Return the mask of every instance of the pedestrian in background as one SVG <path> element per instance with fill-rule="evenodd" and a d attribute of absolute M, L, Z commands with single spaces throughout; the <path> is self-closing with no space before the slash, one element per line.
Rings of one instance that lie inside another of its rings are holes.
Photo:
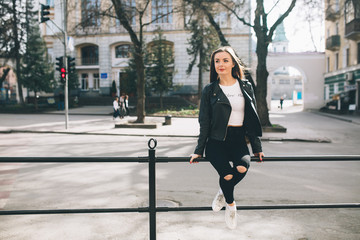
<path fill-rule="evenodd" d="M 128 101 L 129 97 L 128 95 L 125 95 L 125 106 L 126 114 L 124 115 L 129 116 L 129 99 Z"/>
<path fill-rule="evenodd" d="M 126 114 L 125 101 L 125 94 L 124 94 L 120 97 L 119 101 L 119 105 L 120 119 L 124 118 L 125 114 Z"/>
<path fill-rule="evenodd" d="M 237 221 L 236 204 L 234 200 L 234 188 L 245 176 L 250 166 L 250 162 L 251 158 L 245 138 L 246 136 L 249 140 L 254 154 L 261 162 L 264 155 L 260 139 L 262 131 L 256 108 L 256 102 L 253 89 L 251 83 L 244 78 L 243 66 L 241 66 L 240 61 L 231 47 L 222 47 L 212 53 L 211 57 L 210 76 L 210 83 L 203 90 L 200 105 L 199 119 L 200 127 L 200 133 L 198 139 L 198 143 L 193 154 L 191 154 L 190 163 L 197 163 L 197 158 L 202 157 L 205 150 L 205 155 L 217 172 L 219 176 L 219 182 L 220 188 L 215 197 L 212 204 L 213 211 L 218 212 L 225 206 L 225 222 L 230 229 L 235 229 L 237 225 Z"/>
<path fill-rule="evenodd" d="M 59 100 L 58 105 L 58 110 L 64 110 L 64 103 L 65 97 L 62 91 L 60 91 L 58 97 Z"/>
<path fill-rule="evenodd" d="M 114 120 L 121 115 L 120 114 L 119 108 L 120 110 L 119 102 L 119 98 L 116 96 L 113 102 L 113 112 L 114 110 L 113 116 L 113 120 Z"/>
<path fill-rule="evenodd" d="M 280 108 L 283 109 L 284 96 L 283 98 L 283 95 L 280 99 Z"/>

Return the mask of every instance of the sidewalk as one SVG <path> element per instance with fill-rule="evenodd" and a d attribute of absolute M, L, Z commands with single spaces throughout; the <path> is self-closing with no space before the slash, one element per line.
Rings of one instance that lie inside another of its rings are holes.
<path fill-rule="evenodd" d="M 172 125 L 160 125 L 165 121 L 165 117 L 158 117 L 146 116 L 146 122 L 159 123 L 157 129 L 133 128 L 115 128 L 115 124 L 132 122 L 136 120 L 135 116 L 126 117 L 123 119 L 112 120 L 112 106 L 85 106 L 76 108 L 69 110 L 69 115 L 91 115 L 99 116 L 99 118 L 88 120 L 69 121 L 69 128 L 65 130 L 63 122 L 50 122 L 11 127 L 0 127 L 0 132 L 4 133 L 17 132 L 53 133 L 70 134 L 117 135 L 127 136 L 184 137 L 191 137 L 196 138 L 199 133 L 199 126 L 197 118 L 184 118 L 174 117 L 171 119 Z M 263 132 L 262 141 L 295 141 L 318 142 L 331 142 L 331 138 L 328 137 L 327 129 L 320 130 L 324 117 L 333 118 L 339 120 L 339 124 L 348 123 L 360 125 L 360 116 L 339 116 L 315 111 L 309 112 L 302 112 L 302 106 L 293 106 L 284 104 L 284 110 L 273 106 L 269 113 L 272 124 L 278 124 L 288 129 L 286 133 L 268 132 Z M 45 114 L 64 115 L 65 111 L 52 111 Z M 318 123 L 319 127 L 313 125 Z"/>

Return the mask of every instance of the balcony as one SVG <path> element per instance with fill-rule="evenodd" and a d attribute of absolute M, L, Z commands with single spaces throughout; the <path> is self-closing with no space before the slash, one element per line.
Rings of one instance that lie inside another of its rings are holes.
<path fill-rule="evenodd" d="M 330 6 L 326 9 L 325 18 L 326 20 L 331 21 L 335 21 L 339 18 L 340 14 L 339 10 L 336 10 L 334 6 Z"/>
<path fill-rule="evenodd" d="M 77 59 L 76 64 L 77 67 L 94 66 L 98 66 L 99 64 L 99 59 L 96 57 L 87 57 L 89 58 L 84 57 L 83 58 Z"/>
<path fill-rule="evenodd" d="M 352 40 L 360 40 L 360 18 L 358 18 L 351 21 L 351 22 L 346 24 L 345 29 L 345 37 Z"/>
<path fill-rule="evenodd" d="M 339 50 L 340 46 L 340 35 L 335 35 L 328 37 L 326 40 L 326 49 L 329 50 L 334 51 Z"/>

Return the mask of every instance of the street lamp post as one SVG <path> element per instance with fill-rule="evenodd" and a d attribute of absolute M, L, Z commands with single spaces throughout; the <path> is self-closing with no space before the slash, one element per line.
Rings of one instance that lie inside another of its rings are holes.
<path fill-rule="evenodd" d="M 49 20 L 63 33 L 64 40 L 62 42 L 64 46 L 64 50 L 63 65 L 65 69 L 65 83 L 64 87 L 65 97 L 65 129 L 68 129 L 69 122 L 68 113 L 69 104 L 68 98 L 69 100 L 68 87 L 68 70 L 68 60 L 66 51 L 67 49 L 67 0 L 64 0 L 63 13 L 64 14 L 63 29 L 57 26 L 55 22 L 53 21 L 48 17 L 47 16 L 51 13 L 47 10 L 51 7 L 48 5 L 41 4 L 41 7 L 40 22 L 43 23 Z"/>

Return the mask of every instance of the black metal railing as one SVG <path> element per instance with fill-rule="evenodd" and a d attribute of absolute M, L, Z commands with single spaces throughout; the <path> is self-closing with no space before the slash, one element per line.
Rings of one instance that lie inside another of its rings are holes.
<path fill-rule="evenodd" d="M 149 163 L 149 207 L 127 208 L 107 208 L 85 209 L 61 209 L 39 210 L 0 210 L 0 215 L 58 214 L 75 214 L 98 213 L 142 212 L 149 212 L 149 240 L 156 240 L 156 212 L 184 211 L 211 211 L 212 207 L 156 207 L 156 163 L 185 162 L 189 162 L 189 157 L 156 157 L 155 150 L 157 143 L 155 139 L 150 139 L 148 143 L 148 157 L 58 157 L 0 157 L 0 163 L 25 163 L 23 162 L 32 163 L 92 163 L 97 162 L 101 163 L 108 162 L 122 162 Z M 237 206 L 237 210 L 265 210 L 288 209 L 317 209 L 340 208 L 360 208 L 360 203 L 329 203 L 327 204 L 322 203 L 318 204 L 292 204 L 270 205 L 259 205 Z M 360 155 L 334 155 L 332 156 L 320 156 L 268 157 L 263 158 L 265 162 L 277 162 L 281 161 L 285 162 L 306 161 L 360 161 Z M 199 161 L 208 161 L 204 158 L 200 158 Z M 252 161 L 259 160 L 253 156 Z"/>

